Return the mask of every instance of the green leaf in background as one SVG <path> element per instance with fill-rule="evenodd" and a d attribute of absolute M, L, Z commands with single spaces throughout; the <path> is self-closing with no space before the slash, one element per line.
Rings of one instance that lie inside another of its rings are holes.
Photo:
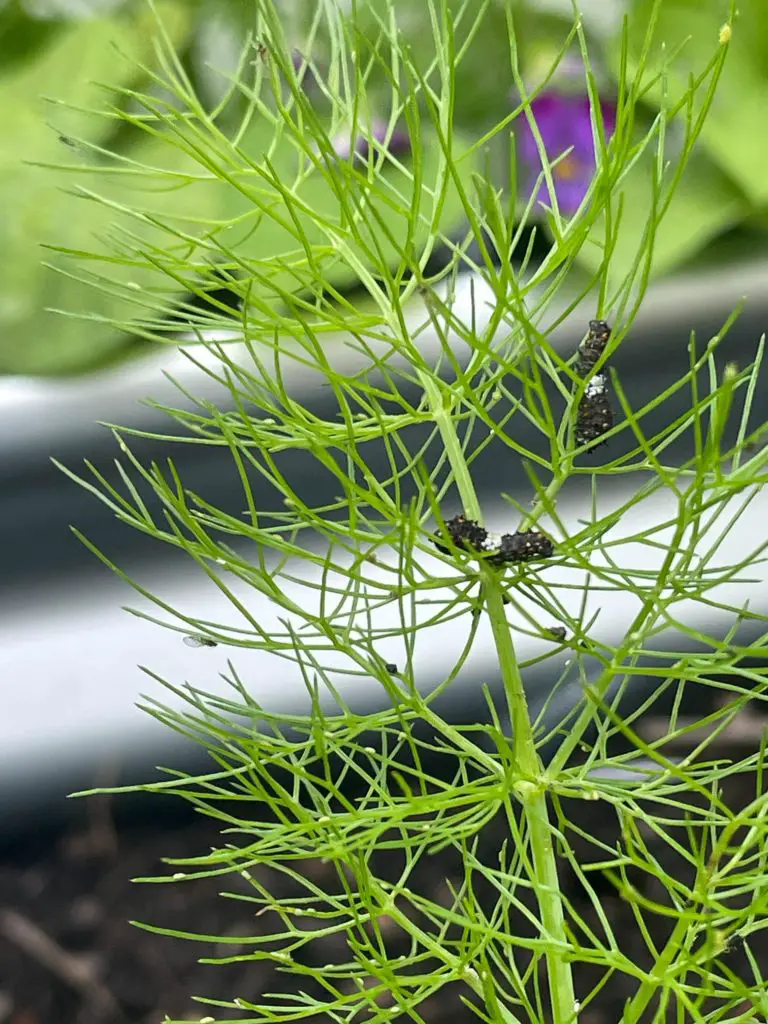
<path fill-rule="evenodd" d="M 740 0 L 725 65 L 711 109 L 703 127 L 700 144 L 708 154 L 741 188 L 756 207 L 768 203 L 768 133 L 765 128 L 768 115 L 768 0 Z M 722 0 L 662 0 L 650 66 L 659 72 L 663 69 L 661 43 L 667 57 L 683 46 L 667 70 L 666 86 L 670 103 L 676 102 L 689 86 L 689 76 L 700 74 L 716 51 L 720 32 L 728 13 L 728 4 Z M 637 0 L 630 7 L 629 34 L 632 56 L 636 57 L 642 45 L 654 0 Z M 661 102 L 661 84 L 649 93 L 649 100 Z M 618 60 L 618 51 L 614 49 L 613 58 Z"/>
<path fill-rule="evenodd" d="M 386 158 L 369 169 L 366 160 L 331 157 L 325 173 L 311 164 L 301 148 L 284 133 L 276 140 L 272 119 L 256 116 L 236 149 L 207 147 L 207 128 L 187 122 L 189 138 L 211 166 L 196 165 L 187 157 L 187 167 L 178 167 L 177 137 L 166 129 L 155 143 L 154 167 L 146 170 L 147 181 L 167 185 L 162 193 L 131 196 L 144 231 L 136 237 L 133 222 L 127 223 L 128 233 L 112 232 L 101 247 L 71 252 L 73 271 L 87 281 L 89 271 L 97 275 L 111 304 L 102 314 L 116 324 L 165 339 L 168 311 L 186 291 L 204 295 L 225 276 L 256 316 L 290 315 L 286 298 L 315 296 L 318 279 L 343 291 L 360 282 L 360 273 L 373 267 L 410 268 L 431 242 L 432 252 L 463 227 L 465 218 L 459 188 L 452 177 L 444 184 L 442 148 L 428 127 L 419 139 L 414 157 L 402 152 L 395 163 Z M 187 309 L 179 316 L 187 330 L 238 326 L 226 312 Z M 462 188 L 470 193 L 477 158 L 466 142 L 453 137 L 452 156 Z M 108 202 L 102 182 L 97 182 L 99 195 Z M 150 229 L 142 225 L 144 215 L 154 222 Z"/>
<path fill-rule="evenodd" d="M 703 154 L 693 154 L 666 213 L 655 234 L 652 274 L 655 278 L 669 271 L 692 257 L 712 239 L 746 217 L 749 211 L 749 202 L 732 180 Z M 630 270 L 643 243 L 643 236 L 651 219 L 652 193 L 652 179 L 651 154 L 645 154 L 628 174 L 616 196 L 622 196 L 621 220 L 610 266 L 610 281 L 616 286 Z M 579 263 L 591 269 L 596 269 L 602 261 L 602 246 L 605 236 L 602 216 L 593 228 L 592 237 L 598 244 L 586 244 L 580 252 Z"/>
<path fill-rule="evenodd" d="M 88 151 L 69 150 L 67 140 L 73 136 L 104 145 L 114 131 L 116 123 L 70 107 L 102 109 L 116 99 L 94 82 L 124 85 L 132 80 L 136 69 L 116 52 L 113 44 L 135 59 L 149 60 L 152 44 L 152 19 L 144 5 L 137 5 L 123 15 L 58 26 L 56 32 L 45 36 L 31 59 L 13 63 L 0 77 L 0 253 L 0 373 L 65 373 L 98 364 L 125 345 L 127 340 L 99 323 L 71 320 L 46 312 L 46 308 L 62 306 L 104 315 L 113 309 L 114 299 L 44 268 L 40 240 L 54 240 L 72 248 L 93 248 L 94 238 L 104 234 L 115 219 L 114 212 L 93 203 L 86 203 L 68 192 L 76 182 L 93 186 L 87 175 L 30 166 L 25 162 L 53 163 L 70 162 L 88 164 Z M 160 11 L 167 28 L 178 41 L 183 39 L 189 27 L 184 3 L 160 4 Z M 108 186 L 113 195 L 121 193 L 120 179 L 113 179 Z M 42 97 L 51 95 L 69 107 L 47 104 Z"/>
<path fill-rule="evenodd" d="M 366 247 L 374 246 L 392 268 L 399 266 L 406 240 L 416 257 L 432 236 L 432 193 L 436 191 L 441 165 L 441 150 L 437 138 L 426 129 L 419 141 L 420 157 L 420 193 L 418 200 L 423 217 L 411 232 L 411 208 L 413 201 L 413 164 L 408 155 L 399 155 L 397 164 L 385 159 L 375 173 L 375 186 L 368 190 L 356 183 L 349 189 L 356 202 L 365 194 L 365 218 L 361 233 Z M 291 263 L 291 272 L 272 272 L 272 281 L 291 292 L 301 291 L 296 278 L 307 273 L 306 259 L 294 235 L 270 217 L 261 217 L 242 193 L 229 188 L 224 215 L 239 218 L 237 226 L 226 225 L 226 245 L 247 261 L 277 268 L 283 260 Z M 329 246 L 328 231 L 317 226 L 318 214 L 330 225 L 335 225 L 340 236 L 348 235 L 338 198 L 328 181 L 315 171 L 295 189 L 295 197 L 313 213 L 297 213 L 301 234 L 319 252 L 318 261 L 329 284 L 343 290 L 358 281 L 359 277 L 347 260 Z M 445 190 L 439 222 L 446 235 L 464 224 L 463 208 L 456 185 L 452 181 Z M 285 139 L 270 159 L 274 169 L 288 185 L 296 176 L 297 152 Z M 272 141 L 273 132 L 270 126 L 253 128 L 242 147 L 255 163 L 260 160 Z M 468 141 L 454 138 L 453 159 L 458 163 L 463 189 L 471 192 L 471 174 L 477 167 L 474 157 L 467 156 Z M 350 240 L 352 257 L 368 267 L 370 263 L 361 245 Z M 362 177 L 366 174 L 365 163 L 355 160 L 352 165 Z M 279 194 L 275 192 L 273 198 L 280 207 Z M 284 213 L 282 218 L 293 224 Z"/>
<path fill-rule="evenodd" d="M 401 154 L 401 166 L 386 159 L 369 180 L 365 161 L 338 162 L 346 199 L 363 211 L 358 242 L 327 179 L 316 169 L 293 187 L 308 158 L 285 132 L 275 145 L 273 120 L 256 111 L 236 151 L 194 120 L 170 114 L 147 130 L 86 112 L 118 102 L 98 81 L 138 90 L 136 100 L 120 96 L 120 105 L 135 103 L 146 83 L 136 83 L 133 58 L 151 63 L 152 22 L 135 14 L 123 18 L 97 19 L 61 28 L 47 50 L 0 81 L 2 139 L 13 141 L 0 159 L 0 189 L 10 213 L 0 228 L 6 271 L 0 285 L 0 373 L 72 373 L 100 365 L 136 344 L 136 321 L 152 334 L 159 316 L 188 292 L 211 284 L 212 265 L 244 281 L 243 292 L 274 305 L 279 290 L 301 293 L 308 265 L 303 242 L 316 247 L 315 257 L 330 284 L 344 288 L 357 282 L 356 263 L 366 264 L 365 246 L 376 247 L 394 267 L 415 257 L 436 234 L 449 234 L 464 224 L 457 186 L 451 181 L 437 199 L 434 195 L 443 162 L 439 144 L 426 127 L 417 161 Z M 177 42 L 188 39 L 187 13 L 173 7 L 160 11 Z M 475 159 L 469 156 L 458 164 L 468 192 Z M 289 214 L 281 188 L 311 211 Z M 414 180 L 421 217 L 413 229 Z M 261 174 L 267 152 L 275 181 Z M 468 150 L 466 141 L 454 140 L 454 157 Z M 55 96 L 58 103 L 46 108 L 39 94 Z M 39 239 L 53 244 L 53 256 L 38 247 Z M 46 258 L 64 272 L 56 274 L 42 265 Z M 115 40 L 130 59 L 121 59 L 112 45 Z M 291 232 L 296 215 L 301 241 Z M 66 311 L 70 317 L 46 312 L 46 308 Z M 23 148 L 18 140 L 29 125 Z M 45 125 L 46 112 L 56 128 Z M 24 166 L 22 159 L 44 166 Z M 317 227 L 318 212 L 326 227 Z M 107 156 L 116 146 L 117 158 Z"/>
<path fill-rule="evenodd" d="M 508 13 L 519 6 L 518 0 L 489 3 L 485 0 L 447 0 L 446 6 L 452 21 L 456 59 L 453 63 L 455 78 L 454 120 L 458 128 L 475 130 L 495 123 L 507 113 L 511 104 L 510 95 L 514 82 L 511 70 Z M 436 49 L 429 3 L 410 0 L 397 0 L 397 26 L 400 37 L 408 42 L 409 57 L 423 74 L 435 65 Z M 360 34 L 375 50 L 381 30 L 380 26 L 387 23 L 388 4 L 380 0 L 368 0 L 359 6 L 358 21 Z M 442 4 L 435 4 L 435 10 L 440 11 Z"/>
<path fill-rule="evenodd" d="M 261 316 L 287 312 L 286 298 L 295 294 L 307 298 L 319 278 L 343 290 L 359 282 L 361 273 L 372 266 L 411 267 L 429 241 L 435 248 L 464 225 L 463 204 L 454 178 L 445 179 L 441 145 L 428 129 L 419 138 L 414 156 L 402 152 L 395 164 L 376 147 L 373 167 L 362 159 L 329 156 L 324 171 L 312 164 L 301 146 L 284 132 L 276 138 L 272 118 L 256 115 L 236 148 L 210 133 L 210 128 L 179 111 L 166 121 L 151 144 L 151 160 L 130 174 L 134 188 L 122 180 L 123 198 L 134 210 L 114 210 L 110 204 L 109 177 L 95 181 L 90 205 L 108 213 L 116 223 L 95 245 L 54 247 L 71 261 L 70 273 L 99 287 L 101 331 L 116 328 L 165 340 L 168 311 L 188 291 L 203 295 L 224 276 Z M 190 329 L 235 326 L 229 314 L 185 309 L 179 320 Z M 470 191 L 475 156 L 466 143 L 453 137 L 452 154 L 464 191 Z M 199 163 L 183 151 L 189 147 L 199 155 Z M 64 309 L 78 314 L 69 297 Z M 78 185 L 88 173 L 78 168 Z"/>

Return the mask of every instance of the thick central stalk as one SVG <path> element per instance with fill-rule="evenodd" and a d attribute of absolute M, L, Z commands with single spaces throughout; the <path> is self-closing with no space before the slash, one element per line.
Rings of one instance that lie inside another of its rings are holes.
<path fill-rule="evenodd" d="M 552 941 L 546 955 L 553 1024 L 573 1024 L 577 1015 L 571 968 L 567 955 L 568 944 L 547 804 L 542 765 L 536 749 L 526 697 L 505 612 L 502 591 L 494 571 L 489 566 L 483 572 L 486 609 L 489 616 L 512 723 L 513 751 L 520 778 L 515 787 L 515 793 L 520 799 L 530 839 L 536 892 L 543 932 Z M 439 382 L 426 372 L 420 372 L 421 382 L 441 437 L 462 502 L 465 517 L 482 523 L 482 514 L 470 473 L 452 417 L 452 407 L 444 401 L 445 394 Z"/>
<path fill-rule="evenodd" d="M 506 619 L 502 591 L 492 572 L 488 571 L 485 584 L 486 606 L 490 619 L 511 719 L 514 761 L 521 778 L 515 788 L 522 805 L 530 839 L 534 873 L 533 880 L 544 934 L 552 943 L 546 954 L 553 1024 L 572 1024 L 576 1017 L 576 1007 L 570 962 L 567 955 L 568 943 L 548 811 L 542 763 L 535 746 L 533 731 L 521 674 L 518 667 L 509 624 Z"/>

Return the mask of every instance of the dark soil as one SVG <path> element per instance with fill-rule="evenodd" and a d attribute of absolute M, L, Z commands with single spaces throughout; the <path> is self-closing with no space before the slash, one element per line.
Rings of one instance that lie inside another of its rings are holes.
<path fill-rule="evenodd" d="M 0 860 L 0 1024 L 159 1024 L 165 1018 L 192 1020 L 217 1016 L 217 1009 L 194 1001 L 193 994 L 215 999 L 257 1001 L 261 993 L 309 988 L 308 981 L 277 972 L 273 964 L 243 961 L 223 966 L 200 965 L 198 957 L 238 954 L 240 946 L 188 942 L 143 931 L 128 923 L 130 919 L 211 935 L 250 935 L 270 929 L 270 913 L 255 916 L 252 904 L 219 898 L 219 891 L 236 888 L 237 876 L 163 885 L 132 884 L 131 877 L 170 872 L 160 857 L 204 854 L 218 841 L 216 824 L 202 817 L 168 821 L 162 812 L 150 820 L 113 822 L 114 804 L 90 800 L 87 815 L 58 835 L 6 852 Z M 593 881 L 624 951 L 645 965 L 649 958 L 630 909 L 610 881 L 597 873 Z M 444 902 L 459 877 L 454 853 L 443 853 L 423 860 L 410 885 Z M 463 1001 L 470 993 L 459 985 L 448 986 L 418 1008 L 426 1024 L 460 1024 L 478 1019 Z M 616 974 L 580 1017 L 580 1024 L 615 1024 L 636 983 Z M 602 805 L 580 801 L 565 809 L 585 831 L 611 847 L 619 834 L 611 810 Z M 333 936 L 310 946 L 306 959 L 320 966 L 349 956 L 344 938 Z M 562 879 L 568 899 L 589 923 L 595 921 L 595 913 L 574 873 L 564 864 Z M 755 778 L 743 775 L 726 780 L 722 796 L 733 807 L 755 799 Z M 480 852 L 493 857 L 505 839 L 505 825 L 500 819 L 482 833 Z M 577 993 L 589 991 L 599 976 L 587 967 L 577 973 Z M 659 914 L 652 929 L 654 941 L 663 942 L 670 929 L 670 918 Z M 743 949 L 726 952 L 728 966 L 738 974 L 746 966 Z M 333 867 L 309 861 L 304 866 L 321 884 Z M 600 855 L 584 841 L 574 838 L 581 864 Z M 755 943 L 752 952 L 768 976 L 768 943 Z M 289 895 L 287 883 L 271 876 L 269 882 L 274 896 Z M 651 900 L 665 899 L 651 884 L 644 894 Z M 237 1011 L 220 1010 L 220 1019 L 239 1020 Z M 743 743 L 736 743 L 734 760 L 745 756 Z M 393 931 L 391 950 L 400 953 L 398 934 Z M 654 850 L 660 858 L 669 860 L 666 850 Z"/>

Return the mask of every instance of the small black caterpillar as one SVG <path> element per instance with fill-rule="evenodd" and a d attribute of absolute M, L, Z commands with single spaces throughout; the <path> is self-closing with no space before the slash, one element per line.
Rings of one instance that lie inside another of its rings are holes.
<path fill-rule="evenodd" d="M 485 549 L 485 545 L 488 538 L 488 531 L 475 521 L 467 519 L 460 513 L 451 519 L 446 521 L 445 525 L 449 536 L 454 545 L 458 547 L 463 547 L 469 550 L 481 551 Z M 433 542 L 439 551 L 444 554 L 450 554 L 450 549 L 435 538 Z"/>
<path fill-rule="evenodd" d="M 502 535 L 491 533 L 475 521 L 466 519 L 463 515 L 457 515 L 445 523 L 448 534 L 453 544 L 479 554 L 488 555 L 487 561 L 496 566 L 523 562 L 550 557 L 554 551 L 554 545 L 548 537 L 539 531 L 531 530 Z M 433 542 L 441 553 L 448 554 L 450 550 L 437 538 L 433 538 Z"/>
<path fill-rule="evenodd" d="M 524 562 L 549 557 L 553 554 L 554 548 L 552 542 L 545 534 L 535 530 L 517 532 L 513 534 L 505 534 L 501 536 L 498 548 L 489 559 L 492 564 L 497 565 Z"/>
<path fill-rule="evenodd" d="M 579 347 L 575 371 L 580 377 L 585 378 L 592 372 L 596 364 L 603 353 L 610 338 L 611 329 L 605 320 L 590 320 L 587 337 Z"/>
<path fill-rule="evenodd" d="M 578 406 L 575 428 L 575 439 L 578 446 L 587 445 L 591 448 L 596 447 L 601 443 L 599 439 L 613 427 L 614 419 L 608 392 L 607 365 L 603 366 L 598 373 L 592 375 L 595 366 L 603 353 L 611 335 L 611 327 L 603 320 L 592 320 L 589 324 L 588 336 L 579 347 L 575 370 L 581 378 L 590 378 Z"/>

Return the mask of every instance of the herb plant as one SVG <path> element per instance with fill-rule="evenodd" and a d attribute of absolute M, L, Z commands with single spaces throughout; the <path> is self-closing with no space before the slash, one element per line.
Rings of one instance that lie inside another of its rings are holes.
<path fill-rule="evenodd" d="M 653 28 L 662 3 L 654 4 L 638 61 L 621 66 L 608 127 L 580 24 L 575 22 L 563 52 L 581 56 L 595 170 L 576 202 L 559 188 L 559 169 L 583 154 L 555 153 L 516 61 L 515 12 L 507 6 L 505 47 L 521 102 L 475 143 L 455 132 L 456 70 L 492 4 L 427 2 L 432 43 L 425 61 L 403 41 L 391 2 L 344 9 L 330 0 L 312 4 L 298 61 L 276 6 L 262 0 L 237 73 L 216 109 L 202 105 L 159 22 L 152 90 L 130 93 L 129 126 L 168 148 L 168 162 L 130 166 L 144 189 L 100 251 L 88 254 L 88 280 L 125 302 L 124 325 L 162 343 L 184 328 L 188 358 L 223 388 L 220 406 L 193 397 L 166 411 L 178 426 L 165 436 L 114 427 L 121 454 L 117 481 L 94 468 L 80 481 L 127 525 L 186 553 L 232 605 L 228 622 L 176 610 L 99 555 L 158 609 L 157 626 L 176 630 L 204 659 L 226 653 L 225 690 L 160 679 L 172 703 L 147 697 L 147 711 L 209 752 L 211 772 L 134 787 L 176 795 L 221 824 L 221 842 L 148 881 L 187 886 L 200 876 L 220 875 L 228 898 L 246 901 L 274 925 L 252 936 L 170 934 L 204 943 L 237 945 L 236 959 L 277 963 L 287 989 L 206 1006 L 206 1021 L 423 1021 L 430 997 L 455 982 L 470 1017 L 493 1022 L 577 1021 L 616 974 L 633 982 L 621 1020 L 747 1021 L 767 1014 L 768 1000 L 757 962 L 737 978 L 721 956 L 728 945 L 759 930 L 766 903 L 763 749 L 734 764 L 707 757 L 708 744 L 749 702 L 764 699 L 765 670 L 744 665 L 765 652 L 764 616 L 730 600 L 728 585 L 748 577 L 768 542 L 726 563 L 720 553 L 765 482 L 764 424 L 754 424 L 762 342 L 751 366 L 737 367 L 719 357 L 731 320 L 713 339 L 687 341 L 691 367 L 681 379 L 639 408 L 613 368 L 646 295 L 657 231 L 705 124 L 728 49 L 730 30 L 710 39 L 711 57 L 642 132 L 640 108 L 647 93 L 666 95 Z M 215 446 L 235 470 L 241 494 L 237 509 L 186 488 L 171 459 L 146 463 L 131 448 L 141 444 Z M 647 221 L 634 258 L 619 280 L 610 269 L 624 214 L 623 182 L 640 167 L 647 176 Z M 493 651 L 494 675 L 471 680 L 487 702 L 486 722 L 455 722 L 440 710 L 479 648 Z M 601 906 L 597 878 L 623 892 L 647 946 L 646 963 L 631 958 Z M 433 899 L 411 883 L 417 869 L 448 848 L 456 854 L 462 877 Z M 617 819 L 620 842 L 606 849 L 569 816 L 575 800 Z M 226 215 L 214 220 L 164 206 L 163 195 L 219 189 Z M 263 706 L 267 684 L 291 678 L 306 687 L 304 709 L 278 712 Z M 759 783 L 751 806 L 735 810 L 720 795 L 723 778 L 753 772 Z M 424 672 L 425 656 L 448 633 L 461 647 L 452 669 L 436 680 Z M 518 136 L 537 149 L 540 173 L 518 189 L 515 158 L 506 149 Z M 689 694 L 720 688 L 728 700 L 692 724 L 680 716 Z M 618 596 L 632 599 L 635 619 L 614 643 L 601 628 Z M 499 492 L 491 509 L 481 504 L 474 468 L 492 453 Z M 561 889 L 566 869 L 583 885 L 595 912 L 590 922 L 576 914 Z M 525 684 L 534 671 L 548 673 L 548 699 L 534 715 Z M 662 737 L 644 741 L 639 723 L 657 705 L 669 719 Z M 275 679 L 249 677 L 249 651 L 269 652 Z M 330 935 L 341 941 L 338 958 L 319 967 L 309 954 Z M 542 204 L 553 242 L 539 262 L 532 257 Z M 503 821 L 508 839 L 490 855 L 480 841 L 487 825 Z M 167 301 L 180 285 L 201 300 L 170 316 Z M 683 760 L 670 751 L 683 734 L 708 726 Z M 520 465 L 526 474 L 526 493 L 505 493 L 505 477 Z M 678 854 L 680 872 L 669 873 L 649 837 Z M 665 416 L 668 401 L 683 390 L 689 398 L 684 415 Z M 296 452 L 311 456 L 316 477 L 294 472 Z M 328 864 L 334 884 L 319 883 L 309 864 Z M 237 298 L 237 310 L 214 297 L 222 281 Z M 664 943 L 653 942 L 650 921 L 667 921 Z M 578 271 L 577 256 L 588 248 L 595 272 Z M 315 502 L 319 477 L 337 497 Z M 391 954 L 393 932 L 405 940 L 406 953 Z M 576 852 L 576 840 L 594 845 L 588 861 Z M 725 630 L 701 628 L 715 611 Z M 291 881 L 290 899 L 276 891 L 278 879 Z"/>

